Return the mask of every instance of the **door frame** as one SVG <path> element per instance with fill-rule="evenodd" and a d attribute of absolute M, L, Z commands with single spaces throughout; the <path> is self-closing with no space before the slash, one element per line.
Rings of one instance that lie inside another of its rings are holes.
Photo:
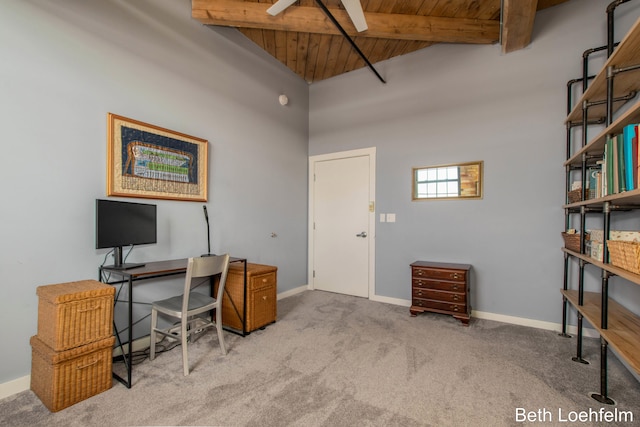
<path fill-rule="evenodd" d="M 308 289 L 313 291 L 314 287 L 313 273 L 314 269 L 314 248 L 313 215 L 315 203 L 314 178 L 315 163 L 317 162 L 355 157 L 368 156 L 369 160 L 369 199 L 370 205 L 368 222 L 369 230 L 368 248 L 369 250 L 368 293 L 368 300 L 375 296 L 375 243 L 376 207 L 375 203 L 376 187 L 376 147 L 370 147 L 368 148 L 360 149 L 310 156 L 308 167 L 308 279 Z"/>

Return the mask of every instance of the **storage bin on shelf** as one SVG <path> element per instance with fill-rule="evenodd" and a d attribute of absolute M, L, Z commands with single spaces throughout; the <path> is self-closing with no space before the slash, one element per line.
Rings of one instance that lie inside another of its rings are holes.
<path fill-rule="evenodd" d="M 562 232 L 562 236 L 565 244 L 565 248 L 566 248 L 575 252 L 580 252 L 580 239 L 582 235 L 578 233 L 574 233 Z M 589 233 L 585 233 L 585 241 L 590 239 Z"/>
<path fill-rule="evenodd" d="M 56 412 L 111 388 L 112 382 L 112 350 L 115 340 L 113 336 L 78 347 L 63 351 L 55 351 L 48 346 L 37 336 L 33 336 L 30 341 L 32 349 L 31 389 L 51 412 Z"/>
<path fill-rule="evenodd" d="M 640 274 L 640 242 L 615 240 L 607 240 L 607 246 L 609 251 L 610 263 L 615 266 L 626 270 L 636 274 Z"/>
<path fill-rule="evenodd" d="M 591 239 L 588 243 L 588 247 L 587 254 L 592 258 L 598 261 L 603 262 L 604 257 L 603 256 L 603 242 Z"/>
<path fill-rule="evenodd" d="M 572 190 L 568 192 L 568 202 L 571 203 L 576 203 L 582 201 L 582 189 L 580 188 L 578 189 Z M 588 200 L 590 197 L 590 193 L 588 189 L 587 190 L 585 194 L 585 200 Z"/>

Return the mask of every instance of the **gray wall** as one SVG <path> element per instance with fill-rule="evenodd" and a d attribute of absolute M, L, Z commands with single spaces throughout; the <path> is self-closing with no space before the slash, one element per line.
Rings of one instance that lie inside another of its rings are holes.
<path fill-rule="evenodd" d="M 94 199 L 106 197 L 106 127 L 108 111 L 209 140 L 209 208 L 213 253 L 228 252 L 255 262 L 278 265 L 278 293 L 306 285 L 306 254 L 308 107 L 308 85 L 231 29 L 213 31 L 190 18 L 190 0 L 82 0 L 32 1 L 2 0 L 0 16 L 0 112 L 2 159 L 0 177 L 3 187 L 0 215 L 0 321 L 3 346 L 0 383 L 30 374 L 30 337 L 36 333 L 37 307 L 36 286 L 93 278 L 108 251 L 94 249 Z M 129 261 L 158 260 L 196 256 L 207 251 L 202 203 L 177 201 L 145 200 L 158 205 L 158 244 L 138 247 L 130 254 Z M 278 95 L 286 92 L 291 102 L 286 108 L 278 104 Z M 143 324 L 136 336 L 149 330 Z"/>
<path fill-rule="evenodd" d="M 417 259 L 472 263 L 474 267 L 473 307 L 484 312 L 559 322 L 562 261 L 560 232 L 564 226 L 563 217 L 565 82 L 581 75 L 581 51 L 604 43 L 606 0 L 573 1 L 537 14 L 533 44 L 521 51 L 501 56 L 499 46 L 440 45 L 377 65 L 389 83 L 383 86 L 366 68 L 309 86 L 231 29 L 209 30 L 191 19 L 189 0 L 32 1 L 2 0 L 0 17 L 0 119 L 4 162 L 0 174 L 3 184 L 3 207 L 0 212 L 0 317 L 3 343 L 0 384 L 30 373 L 29 337 L 36 333 L 37 305 L 36 286 L 95 277 L 107 251 L 94 249 L 94 199 L 106 196 L 106 113 L 111 112 L 210 140 L 209 212 L 212 222 L 213 250 L 279 266 L 279 293 L 306 284 L 307 156 L 372 146 L 377 147 L 377 213 L 396 213 L 398 222 L 377 224 L 377 295 L 408 300 L 410 296 L 408 264 Z M 410 202 L 411 167 L 468 160 L 485 160 L 485 199 L 478 201 Z M 207 250 L 201 203 L 159 200 L 159 244 L 136 248 L 129 261 L 195 256 Z M 618 34 L 625 32 L 640 13 L 638 5 L 623 5 Z M 611 288 L 633 304 L 640 302 L 639 288 L 620 284 Z M 286 93 L 292 102 L 285 109 L 276 102 L 279 93 Z M 625 226 L 640 229 L 634 217 Z"/>
<path fill-rule="evenodd" d="M 310 86 L 310 156 L 373 146 L 377 148 L 376 213 L 396 213 L 397 223 L 378 223 L 376 227 L 376 292 L 378 296 L 410 300 L 410 263 L 419 260 L 469 263 L 473 265 L 472 307 L 482 312 L 560 323 L 563 255 L 560 249 L 562 245 L 564 184 L 566 81 L 581 76 L 582 51 L 606 43 L 606 0 L 574 1 L 537 13 L 532 44 L 523 50 L 502 56 L 499 46 L 479 46 L 439 45 L 375 65 L 388 82 L 383 86 L 367 68 Z M 485 165 L 484 199 L 475 201 L 411 201 L 411 167 L 463 162 L 483 159 Z M 640 13 L 640 6 L 632 4 L 619 7 L 617 35 L 625 34 Z M 640 300 L 638 286 L 621 286 L 631 299 Z"/>

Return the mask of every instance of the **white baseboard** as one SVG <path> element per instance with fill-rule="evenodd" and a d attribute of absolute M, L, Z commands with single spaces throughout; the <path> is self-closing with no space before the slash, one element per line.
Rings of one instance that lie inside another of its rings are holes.
<path fill-rule="evenodd" d="M 562 324 L 525 318 L 472 310 L 472 317 L 482 319 L 497 321 L 505 323 L 518 325 L 540 329 L 560 332 L 562 328 Z M 369 300 L 407 307 L 411 307 L 411 300 L 406 300 L 374 295 Z M 583 331 L 583 336 L 593 338 L 598 338 L 600 334 L 595 330 L 584 326 Z M 577 334 L 577 326 L 567 325 L 567 332 L 571 334 Z"/>
<path fill-rule="evenodd" d="M 472 317 L 480 319 L 492 320 L 512 324 L 559 332 L 562 330 L 562 325 L 559 323 L 550 322 L 512 316 L 497 314 L 472 310 Z M 593 338 L 598 338 L 599 334 L 596 330 L 585 327 L 583 329 L 583 336 Z M 567 332 L 571 334 L 577 334 L 577 326 L 567 325 Z"/>
<path fill-rule="evenodd" d="M 561 324 L 518 317 L 478 311 L 472 311 L 472 317 L 480 319 L 492 320 L 507 323 L 547 330 L 557 331 L 561 331 Z M 29 389 L 30 387 L 30 375 L 29 375 L 7 382 L 0 384 L 0 399 L 2 399 Z M 369 298 L 372 301 L 380 302 L 407 307 L 410 307 L 411 301 L 407 300 L 375 295 Z M 278 300 L 292 296 L 309 290 L 309 285 L 304 285 L 276 295 Z M 147 337 L 134 341 L 133 351 L 139 346 L 148 347 L 149 342 L 149 338 Z M 585 327 L 582 334 L 586 337 L 598 338 L 599 334 L 595 330 Z M 569 325 L 567 329 L 568 333 L 577 334 L 577 327 Z"/>
<path fill-rule="evenodd" d="M 29 375 L 10 381 L 0 384 L 0 400 L 26 390 L 30 389 L 30 375 Z"/>
<path fill-rule="evenodd" d="M 301 286 L 285 292 L 277 294 L 277 300 L 280 300 L 306 291 L 309 289 L 307 285 L 302 285 L 304 286 Z"/>
<path fill-rule="evenodd" d="M 411 305 L 411 301 L 407 300 L 388 297 L 376 295 L 371 296 L 373 297 L 368 298 L 373 301 L 385 303 L 402 306 L 406 307 L 410 307 Z"/>
<path fill-rule="evenodd" d="M 132 352 L 142 351 L 150 347 L 150 336 L 145 336 L 140 338 L 133 340 L 132 348 Z M 120 356 L 124 353 L 128 353 L 128 343 L 124 343 L 121 350 L 120 346 L 114 347 L 113 353 L 113 357 Z M 162 338 L 160 335 L 155 342 L 159 342 Z"/>

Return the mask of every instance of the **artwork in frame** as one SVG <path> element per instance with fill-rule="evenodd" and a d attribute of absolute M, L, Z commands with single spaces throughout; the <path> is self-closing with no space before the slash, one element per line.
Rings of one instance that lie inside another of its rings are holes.
<path fill-rule="evenodd" d="M 117 196 L 207 202 L 208 162 L 208 142 L 209 141 L 110 113 L 108 119 L 107 196 Z"/>

